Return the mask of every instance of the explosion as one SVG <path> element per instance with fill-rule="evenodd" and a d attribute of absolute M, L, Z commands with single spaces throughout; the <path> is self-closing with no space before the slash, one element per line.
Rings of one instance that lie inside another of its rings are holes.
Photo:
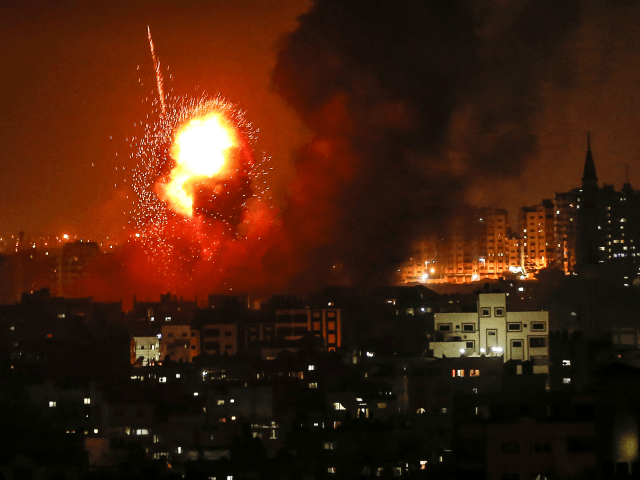
<path fill-rule="evenodd" d="M 219 95 L 212 98 L 204 94 L 197 98 L 186 96 L 176 97 L 164 96 L 159 66 L 149 32 L 149 37 L 158 88 L 158 99 L 154 101 L 156 121 L 145 124 L 144 135 L 135 143 L 138 166 L 134 171 L 133 185 L 137 198 L 134 210 L 135 234 L 129 239 L 132 243 L 141 246 L 147 257 L 147 264 L 164 277 L 163 287 L 175 290 L 187 288 L 193 280 L 194 270 L 203 270 L 202 261 L 208 265 L 207 271 L 211 272 L 222 254 L 230 249 L 229 243 L 246 241 L 259 226 L 250 225 L 250 209 L 259 211 L 269 208 L 259 202 L 269 189 L 263 179 L 261 191 L 254 187 L 255 181 L 267 173 L 264 167 L 267 158 L 256 159 L 252 148 L 256 139 L 256 132 L 246 120 L 242 111 Z M 222 276 L 223 272 L 221 267 L 215 271 Z"/>

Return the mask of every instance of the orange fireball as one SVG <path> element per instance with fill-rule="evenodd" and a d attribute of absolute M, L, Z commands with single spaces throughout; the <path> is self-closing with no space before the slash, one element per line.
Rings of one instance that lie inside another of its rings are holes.
<path fill-rule="evenodd" d="M 206 115 L 192 119 L 185 124 L 176 132 L 171 149 L 171 155 L 175 162 L 175 166 L 169 174 L 167 180 L 159 184 L 158 195 L 175 212 L 189 217 L 193 216 L 194 190 L 194 185 L 212 178 L 221 173 L 226 162 L 229 149 L 238 145 L 234 127 L 228 124 L 222 116 L 215 111 Z"/>

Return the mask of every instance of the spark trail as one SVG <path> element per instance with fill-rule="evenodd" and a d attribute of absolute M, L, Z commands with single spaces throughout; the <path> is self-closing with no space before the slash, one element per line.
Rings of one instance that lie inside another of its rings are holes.
<path fill-rule="evenodd" d="M 213 97 L 203 93 L 199 97 L 164 95 L 162 75 L 148 26 L 148 36 L 153 60 L 159 98 L 151 114 L 156 120 L 145 124 L 143 137 L 133 139 L 137 150 L 131 155 L 139 161 L 134 169 L 133 184 L 137 199 L 132 212 L 135 229 L 129 241 L 144 252 L 144 267 L 137 267 L 136 271 L 152 272 L 162 289 L 187 292 L 191 285 L 210 285 L 218 289 L 229 283 L 228 271 L 249 270 L 257 252 L 265 249 L 264 237 L 272 222 L 269 188 L 266 181 L 268 157 L 254 154 L 257 130 L 244 118 L 244 112 L 218 94 Z"/>
<path fill-rule="evenodd" d="M 150 27 L 148 25 L 148 36 L 151 53 L 154 65 L 154 69 L 156 78 L 158 93 L 160 101 L 162 114 L 166 114 L 166 110 L 163 87 L 163 79 L 160 68 L 160 63 L 157 59 L 154 49 L 154 45 L 152 39 L 150 31 Z"/>

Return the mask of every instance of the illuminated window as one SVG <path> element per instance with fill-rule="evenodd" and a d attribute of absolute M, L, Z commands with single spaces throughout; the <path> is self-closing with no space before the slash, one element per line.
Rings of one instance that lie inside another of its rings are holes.
<path fill-rule="evenodd" d="M 571 384 L 571 379 L 570 377 L 567 377 L 563 378 L 563 384 Z"/>
<path fill-rule="evenodd" d="M 49 407 L 51 408 L 55 408 L 57 406 L 57 402 L 55 401 L 49 401 Z"/>
<path fill-rule="evenodd" d="M 314 389 L 317 388 L 317 384 L 316 382 L 313 382 L 309 383 L 309 388 L 310 388 Z"/>
<path fill-rule="evenodd" d="M 333 403 L 334 407 L 334 410 L 346 410 L 346 408 L 339 402 L 335 402 Z"/>
<path fill-rule="evenodd" d="M 571 366 L 571 360 L 563 360 L 562 363 L 563 366 Z"/>
<path fill-rule="evenodd" d="M 469 376 L 474 377 L 476 377 L 480 375 L 480 370 L 476 369 L 471 369 L 469 372 Z"/>
<path fill-rule="evenodd" d="M 89 397 L 85 397 L 84 399 L 84 403 L 85 405 L 89 405 L 91 403 L 91 399 Z"/>

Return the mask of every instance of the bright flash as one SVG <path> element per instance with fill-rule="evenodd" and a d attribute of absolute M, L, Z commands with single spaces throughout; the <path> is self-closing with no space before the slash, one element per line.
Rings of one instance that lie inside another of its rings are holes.
<path fill-rule="evenodd" d="M 176 163 L 175 168 L 170 172 L 169 181 L 161 187 L 163 200 L 167 201 L 173 210 L 187 216 L 193 216 L 193 195 L 184 189 L 188 181 L 211 178 L 222 170 L 225 163 L 226 153 L 229 148 L 235 146 L 233 128 L 223 123 L 221 116 L 213 112 L 206 116 L 192 119 L 177 132 L 171 150 L 171 154 Z"/>

